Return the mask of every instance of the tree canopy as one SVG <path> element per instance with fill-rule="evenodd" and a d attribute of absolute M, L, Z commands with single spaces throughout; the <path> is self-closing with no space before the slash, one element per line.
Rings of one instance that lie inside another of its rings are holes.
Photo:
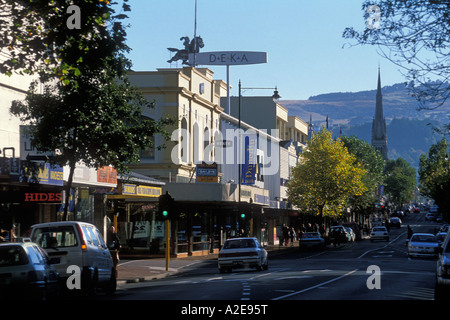
<path fill-rule="evenodd" d="M 431 146 L 427 155 L 420 156 L 419 177 L 420 186 L 419 186 L 421 194 L 433 198 L 443 214 L 443 218 L 448 222 L 450 221 L 450 164 L 449 153 L 450 145 L 444 137 L 437 143 Z"/>
<path fill-rule="evenodd" d="M 38 80 L 32 83 L 24 101 L 13 101 L 10 112 L 19 117 L 26 123 L 31 125 L 32 141 L 38 150 L 50 152 L 59 150 L 50 161 L 62 165 L 69 165 L 70 171 L 66 195 L 66 210 L 76 162 L 81 162 L 90 167 L 112 166 L 120 172 L 128 171 L 128 164 L 139 161 L 140 150 L 153 146 L 153 135 L 160 134 L 169 140 L 169 134 L 165 129 L 174 121 L 168 118 L 152 119 L 143 116 L 146 109 L 153 107 L 128 80 L 127 73 L 131 67 L 131 62 L 124 55 L 131 49 L 125 44 L 126 32 L 122 22 L 127 17 L 124 13 L 131 10 L 127 0 L 123 0 L 120 13 L 116 13 L 116 8 L 107 0 L 82 0 L 75 2 L 80 16 L 73 16 L 68 9 L 72 1 L 56 0 L 48 1 L 40 0 L 26 1 L 0 0 L 0 22 L 3 27 L 0 36 L 0 50 L 7 56 L 0 64 L 0 72 L 11 76 L 14 72 L 38 76 Z M 79 28 L 69 28 L 69 20 L 78 18 Z"/>
<path fill-rule="evenodd" d="M 384 161 L 381 154 L 374 149 L 367 141 L 361 140 L 354 136 L 343 136 L 341 140 L 350 153 L 354 155 L 356 160 L 365 170 L 362 180 L 366 190 L 360 195 L 350 197 L 350 203 L 353 211 L 361 213 L 367 213 L 372 208 L 374 203 L 377 202 L 376 196 L 376 192 L 374 192 L 383 181 L 383 175 Z"/>
<path fill-rule="evenodd" d="M 450 25 L 450 1 L 424 0 L 417 1 L 403 0 L 381 0 L 375 1 L 367 0 L 362 3 L 363 17 L 366 21 L 367 28 L 359 32 L 352 27 L 346 28 L 343 33 L 343 38 L 356 40 L 356 44 L 363 45 L 367 44 L 376 46 L 380 55 L 399 66 L 403 71 L 412 94 L 417 98 L 423 108 L 437 108 L 448 99 L 450 95 L 449 69 Z"/>
<path fill-rule="evenodd" d="M 388 160 L 385 167 L 384 171 L 385 191 L 390 196 L 390 201 L 396 205 L 400 208 L 405 204 L 412 200 L 414 196 L 414 191 L 416 187 L 416 171 L 407 161 L 402 158 L 398 158 L 394 160 Z"/>
<path fill-rule="evenodd" d="M 364 175 L 366 171 L 360 164 L 355 161 L 355 157 L 349 153 L 340 140 L 333 140 L 330 131 L 323 129 L 315 134 L 308 144 L 308 148 L 303 153 L 300 161 L 298 165 L 292 169 L 292 177 L 288 185 L 288 193 L 289 199 L 301 212 L 316 214 L 322 216 L 336 217 L 346 208 L 350 197 L 357 195 L 361 195 L 366 189 L 362 181 Z"/>

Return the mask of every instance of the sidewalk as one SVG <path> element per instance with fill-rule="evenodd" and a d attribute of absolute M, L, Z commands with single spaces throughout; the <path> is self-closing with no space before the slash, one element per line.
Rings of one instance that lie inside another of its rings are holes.
<path fill-rule="evenodd" d="M 128 283 L 136 283 L 160 279 L 177 272 L 182 268 L 198 263 L 205 260 L 217 260 L 219 254 L 210 254 L 206 256 L 194 256 L 179 258 L 170 258 L 168 271 L 166 271 L 166 264 L 164 254 L 158 254 L 154 255 L 148 254 L 131 254 L 121 253 L 118 268 L 118 275 L 117 284 L 122 285 Z M 299 250 L 299 241 L 294 241 L 293 245 L 283 246 L 273 245 L 269 245 L 266 249 L 269 255 L 269 258 L 281 254 Z"/>

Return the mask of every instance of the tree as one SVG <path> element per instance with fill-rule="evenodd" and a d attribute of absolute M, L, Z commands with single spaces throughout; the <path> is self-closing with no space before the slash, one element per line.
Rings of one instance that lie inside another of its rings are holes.
<path fill-rule="evenodd" d="M 81 0 L 76 2 L 81 14 L 80 29 L 69 29 L 67 20 L 71 15 L 66 13 L 70 3 L 62 0 L 46 1 L 42 0 L 24 1 L 0 0 L 2 11 L 0 19 L 4 26 L 0 39 L 0 46 L 8 52 L 8 56 L 0 65 L 0 72 L 10 75 L 14 72 L 39 75 L 39 82 L 43 87 L 42 92 L 38 92 L 38 82 L 33 82 L 24 101 L 13 101 L 10 112 L 32 126 L 32 141 L 38 150 L 49 152 L 60 150 L 51 159 L 52 163 L 69 166 L 70 170 L 66 193 L 64 219 L 66 219 L 71 186 L 76 163 L 82 162 L 89 167 L 113 166 L 119 173 L 126 172 L 130 163 L 139 161 L 140 150 L 153 145 L 152 137 L 159 133 L 169 140 L 169 135 L 166 129 L 174 120 L 166 118 L 156 120 L 143 117 L 143 112 L 147 108 L 152 107 L 128 80 L 127 73 L 132 64 L 124 55 L 130 50 L 125 43 L 126 33 L 121 20 L 127 17 L 123 13 L 115 14 L 115 10 L 107 0 Z M 130 11 L 128 0 L 123 0 L 122 12 Z"/>
<path fill-rule="evenodd" d="M 450 1 L 424 0 L 417 1 L 403 0 L 380 0 L 376 1 L 366 0 L 362 5 L 367 28 L 359 32 L 350 27 L 346 28 L 343 33 L 343 38 L 356 40 L 357 44 L 363 45 L 367 44 L 377 46 L 379 54 L 402 68 L 412 94 L 420 103 L 422 108 L 436 108 L 443 104 L 450 97 L 450 71 L 448 67 L 450 39 Z"/>
<path fill-rule="evenodd" d="M 355 157 L 349 153 L 340 140 L 333 140 L 330 130 L 322 129 L 319 133 L 315 134 L 308 144 L 307 150 L 303 152 L 301 159 L 298 165 L 292 169 L 292 177 L 288 184 L 288 191 L 289 200 L 302 211 L 316 214 L 323 218 L 325 216 L 336 217 L 347 207 L 349 198 L 356 195 L 360 195 L 366 190 L 362 181 L 365 171 L 360 164 L 355 162 Z"/>
<path fill-rule="evenodd" d="M 439 207 L 445 221 L 450 222 L 450 166 L 449 153 L 450 145 L 444 137 L 437 143 L 432 145 L 429 150 L 428 155 L 423 155 L 420 157 L 419 170 L 420 193 L 433 199 Z"/>
<path fill-rule="evenodd" d="M 382 182 L 383 176 L 384 161 L 381 154 L 374 149 L 367 141 L 361 140 L 354 136 L 349 137 L 344 135 L 341 140 L 350 153 L 354 155 L 356 161 L 365 169 L 365 173 L 362 178 L 362 181 L 366 190 L 360 195 L 350 197 L 350 202 L 353 211 L 360 213 L 365 213 L 370 212 L 370 209 L 377 200 L 375 191 Z"/>
<path fill-rule="evenodd" d="M 416 187 L 416 171 L 407 161 L 402 158 L 398 158 L 394 160 L 388 160 L 385 167 L 384 171 L 385 181 L 385 192 L 390 196 L 390 201 L 394 203 L 397 207 L 401 208 L 405 204 L 409 202 L 414 197 L 413 193 Z"/>

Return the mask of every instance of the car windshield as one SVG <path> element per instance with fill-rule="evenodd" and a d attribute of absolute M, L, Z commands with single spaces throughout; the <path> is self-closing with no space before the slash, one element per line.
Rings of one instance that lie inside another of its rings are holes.
<path fill-rule="evenodd" d="M 376 227 L 372 229 L 374 230 L 372 231 L 386 231 L 385 227 Z"/>
<path fill-rule="evenodd" d="M 6 246 L 0 246 L 0 267 L 2 267 L 24 265 L 28 264 L 28 260 L 27 255 L 23 248 L 20 246 L 12 245 L 8 245 Z"/>
<path fill-rule="evenodd" d="M 227 249 L 244 248 L 255 248 L 256 246 L 255 241 L 251 239 L 238 239 L 234 240 L 228 240 L 224 245 L 223 249 Z"/>
<path fill-rule="evenodd" d="M 423 235 L 415 234 L 417 235 L 413 235 L 412 239 L 411 237 L 411 242 L 436 242 L 436 237 L 433 235 Z"/>
<path fill-rule="evenodd" d="M 73 247 L 78 245 L 77 239 L 74 228 L 70 226 L 59 226 L 38 228 L 34 231 L 32 237 L 32 241 L 36 243 L 43 248 L 47 249 L 52 248 Z"/>
<path fill-rule="evenodd" d="M 312 233 L 306 232 L 308 233 L 304 233 L 302 236 L 302 238 L 317 238 L 318 236 L 318 234 L 316 233 Z"/>

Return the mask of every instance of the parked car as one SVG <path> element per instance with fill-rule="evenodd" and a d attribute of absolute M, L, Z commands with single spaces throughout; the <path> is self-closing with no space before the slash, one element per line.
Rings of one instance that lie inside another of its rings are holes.
<path fill-rule="evenodd" d="M 334 246 L 338 245 L 342 243 L 345 243 L 349 241 L 349 236 L 344 226 L 333 226 L 331 228 L 330 226 L 329 239 L 330 243 L 334 243 Z"/>
<path fill-rule="evenodd" d="M 425 217 L 426 220 L 429 221 L 435 221 L 437 217 L 437 213 L 433 212 L 428 212 Z"/>
<path fill-rule="evenodd" d="M 91 292 L 98 288 L 102 288 L 108 293 L 113 293 L 116 289 L 116 282 L 115 271 L 111 255 L 98 229 L 93 225 L 88 223 L 73 221 L 67 221 L 63 222 L 54 222 L 32 225 L 31 240 L 46 250 L 60 276 L 62 286 L 66 285 L 67 278 L 72 275 L 72 271 L 68 268 L 73 265 L 78 266 L 81 272 L 81 290 L 87 292 Z"/>
<path fill-rule="evenodd" d="M 250 268 L 255 267 L 259 270 L 268 270 L 268 254 L 256 238 L 247 237 L 245 238 L 235 238 L 226 240 L 218 255 L 218 268 L 221 273 L 237 268 L 243 268 L 247 267 Z"/>
<path fill-rule="evenodd" d="M 390 227 L 394 227 L 401 228 L 401 226 L 402 222 L 400 218 L 396 217 L 392 217 L 391 219 L 390 217 L 389 223 Z"/>
<path fill-rule="evenodd" d="M 350 227 L 355 235 L 355 240 L 360 241 L 362 237 L 361 236 L 361 230 L 359 226 L 356 222 L 344 222 L 342 225 L 345 227 Z"/>
<path fill-rule="evenodd" d="M 316 248 L 321 249 L 325 248 L 325 239 L 323 238 L 319 232 L 305 232 L 300 239 L 299 244 L 299 248 L 301 249 Z"/>
<path fill-rule="evenodd" d="M 344 228 L 347 233 L 347 237 L 349 242 L 354 242 L 356 237 L 355 233 L 353 232 L 352 228 L 348 227 L 344 227 Z"/>
<path fill-rule="evenodd" d="M 444 242 L 446 235 L 447 237 L 447 232 L 439 232 L 436 234 L 436 238 L 439 244 L 442 245 L 443 241 Z"/>
<path fill-rule="evenodd" d="M 440 246 L 437 240 L 435 235 L 427 233 L 414 233 L 411 237 L 408 243 L 408 257 L 430 257 L 437 256 L 438 252 L 438 247 Z"/>
<path fill-rule="evenodd" d="M 382 226 L 375 226 L 377 227 L 373 227 L 370 234 L 370 238 L 371 242 L 375 241 L 376 240 L 382 240 L 389 241 L 389 235 L 387 230 L 386 227 Z"/>
<path fill-rule="evenodd" d="M 12 243 L 0 243 L 0 299 L 18 299 L 22 298 L 43 300 L 53 296 L 57 296 L 59 289 L 58 281 L 60 276 L 52 264 L 44 250 L 34 243 L 28 242 L 14 242 Z"/>
<path fill-rule="evenodd" d="M 443 298 L 448 298 L 450 291 L 450 236 L 447 236 L 441 246 L 437 248 L 438 256 L 436 270 L 435 300 L 439 300 Z"/>

